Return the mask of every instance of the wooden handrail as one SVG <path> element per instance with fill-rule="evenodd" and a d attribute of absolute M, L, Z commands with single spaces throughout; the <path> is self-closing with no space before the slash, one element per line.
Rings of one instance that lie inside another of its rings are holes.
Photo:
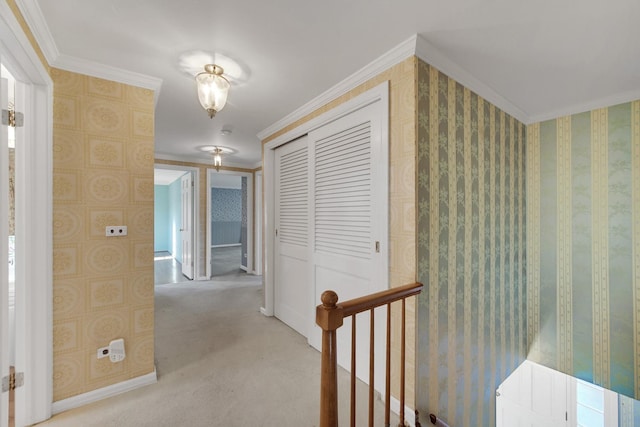
<path fill-rule="evenodd" d="M 370 340 L 373 341 L 373 323 L 374 309 L 387 304 L 387 324 L 389 329 L 391 303 L 402 300 L 402 311 L 403 321 L 402 328 L 401 369 L 401 390 L 400 421 L 404 424 L 404 333 L 405 299 L 419 294 L 424 286 L 419 283 L 415 283 L 357 298 L 338 304 L 338 295 L 333 291 L 329 290 L 324 292 L 321 297 L 322 304 L 316 307 L 316 322 L 322 329 L 322 358 L 321 381 L 320 418 L 320 427 L 338 427 L 337 382 L 337 358 L 336 337 L 337 329 L 342 326 L 345 317 L 354 316 L 352 327 L 352 381 L 351 426 L 355 425 L 354 403 L 355 397 L 355 315 L 370 310 L 371 322 Z M 388 328 L 387 333 L 387 369 L 385 405 L 385 418 L 388 418 L 388 407 L 390 399 L 390 392 L 388 384 L 390 373 L 389 349 L 390 345 L 390 333 Z M 369 425 L 373 425 L 372 415 L 373 369 L 373 345 L 370 345 L 370 372 Z"/>

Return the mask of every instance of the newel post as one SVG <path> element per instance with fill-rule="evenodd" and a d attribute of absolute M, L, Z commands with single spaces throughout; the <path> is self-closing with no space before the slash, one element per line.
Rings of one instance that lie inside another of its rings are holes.
<path fill-rule="evenodd" d="M 338 297 L 336 293 L 332 291 L 325 291 L 321 297 L 322 305 L 317 306 L 316 311 L 316 324 L 322 328 L 321 392 L 320 395 L 320 427 L 338 427 L 337 385 L 337 364 L 336 331 L 343 323 L 343 317 L 342 308 L 337 305 Z"/>

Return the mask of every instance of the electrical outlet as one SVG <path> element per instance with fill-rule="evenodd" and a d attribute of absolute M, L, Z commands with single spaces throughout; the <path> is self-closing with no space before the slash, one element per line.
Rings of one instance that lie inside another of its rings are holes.
<path fill-rule="evenodd" d="M 110 356 L 109 355 L 109 347 L 102 347 L 97 350 L 97 359 L 99 359 Z"/>
<path fill-rule="evenodd" d="M 105 234 L 107 237 L 120 236 L 126 236 L 127 234 L 127 226 L 106 226 L 106 229 Z"/>

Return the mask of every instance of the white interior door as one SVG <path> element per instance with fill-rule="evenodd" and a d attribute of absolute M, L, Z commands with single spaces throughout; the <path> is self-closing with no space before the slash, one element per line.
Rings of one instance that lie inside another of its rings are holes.
<path fill-rule="evenodd" d="M 0 391 L 0 427 L 7 427 L 9 411 L 9 392 L 5 390 L 4 383 L 9 374 L 11 353 L 9 343 L 10 324 L 9 313 L 9 233 L 9 219 L 8 215 L 9 197 L 9 159 L 8 136 L 8 126 L 1 124 L 0 129 L 0 205 L 3 209 L 0 209 L 0 332 L 0 375 L 3 385 Z M 2 78 L 0 88 L 0 106 L 2 110 L 8 110 L 8 89 L 7 80 Z"/>
<path fill-rule="evenodd" d="M 388 289 L 388 141 L 385 125 L 387 118 L 381 102 L 376 102 L 319 128 L 309 133 L 309 144 L 313 151 L 311 197 L 310 204 L 313 213 L 312 230 L 312 255 L 311 280 L 313 284 L 314 300 L 313 307 L 321 303 L 320 296 L 327 289 L 337 292 L 340 302 L 379 291 Z M 369 369 L 369 313 L 357 315 L 357 375 L 368 383 Z M 347 369 L 350 365 L 351 327 L 349 318 L 338 332 L 338 363 Z M 385 309 L 378 309 L 376 313 L 376 329 L 378 338 L 375 343 L 376 361 L 384 360 L 384 347 Z M 321 344 L 321 330 L 314 327 L 309 337 L 309 343 L 320 350 Z M 376 363 L 376 389 L 382 389 L 384 363 Z"/>
<path fill-rule="evenodd" d="M 572 425 L 570 421 L 569 400 L 569 376 L 545 367 L 526 361 L 499 386 L 496 401 L 496 427 L 531 427 L 564 426 Z"/>
<path fill-rule="evenodd" d="M 193 182 L 191 173 L 189 172 L 181 177 L 181 218 L 182 262 L 182 274 L 192 280 L 194 276 L 193 231 Z"/>
<path fill-rule="evenodd" d="M 309 227 L 308 191 L 309 187 L 308 147 L 307 136 L 280 147 L 276 150 L 275 185 L 276 192 L 275 217 L 276 230 L 275 245 L 274 298 L 274 315 L 304 336 L 307 337 L 310 312 L 309 307 L 310 296 L 308 255 Z"/>

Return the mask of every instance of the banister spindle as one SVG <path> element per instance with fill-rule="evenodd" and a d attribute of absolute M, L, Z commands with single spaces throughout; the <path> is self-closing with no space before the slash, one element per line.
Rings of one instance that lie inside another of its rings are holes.
<path fill-rule="evenodd" d="M 386 362 L 385 385 L 385 412 L 384 427 L 390 427 L 390 399 L 391 395 L 390 388 L 391 366 L 391 303 L 387 303 L 386 332 Z"/>
<path fill-rule="evenodd" d="M 316 322 L 322 329 L 321 389 L 320 410 L 320 427 L 338 427 L 337 385 L 337 364 L 336 331 L 343 323 L 342 308 L 337 306 L 338 297 L 336 293 L 332 291 L 325 291 L 321 297 L 322 305 L 318 306 L 316 310 Z"/>
<path fill-rule="evenodd" d="M 351 348 L 351 385 L 350 383 L 351 390 L 350 413 L 350 427 L 356 427 L 356 351 L 357 347 L 356 342 L 356 313 L 352 317 L 352 325 Z"/>
<path fill-rule="evenodd" d="M 399 410 L 400 422 L 399 426 L 401 427 L 405 426 L 405 418 L 404 414 L 405 404 L 405 369 L 406 339 L 406 299 L 402 299 L 402 308 L 401 331 L 401 373 L 400 396 L 400 406 Z"/>
<path fill-rule="evenodd" d="M 370 311 L 370 349 L 369 372 L 369 427 L 374 427 L 374 379 L 375 357 L 375 328 L 374 307 Z"/>

